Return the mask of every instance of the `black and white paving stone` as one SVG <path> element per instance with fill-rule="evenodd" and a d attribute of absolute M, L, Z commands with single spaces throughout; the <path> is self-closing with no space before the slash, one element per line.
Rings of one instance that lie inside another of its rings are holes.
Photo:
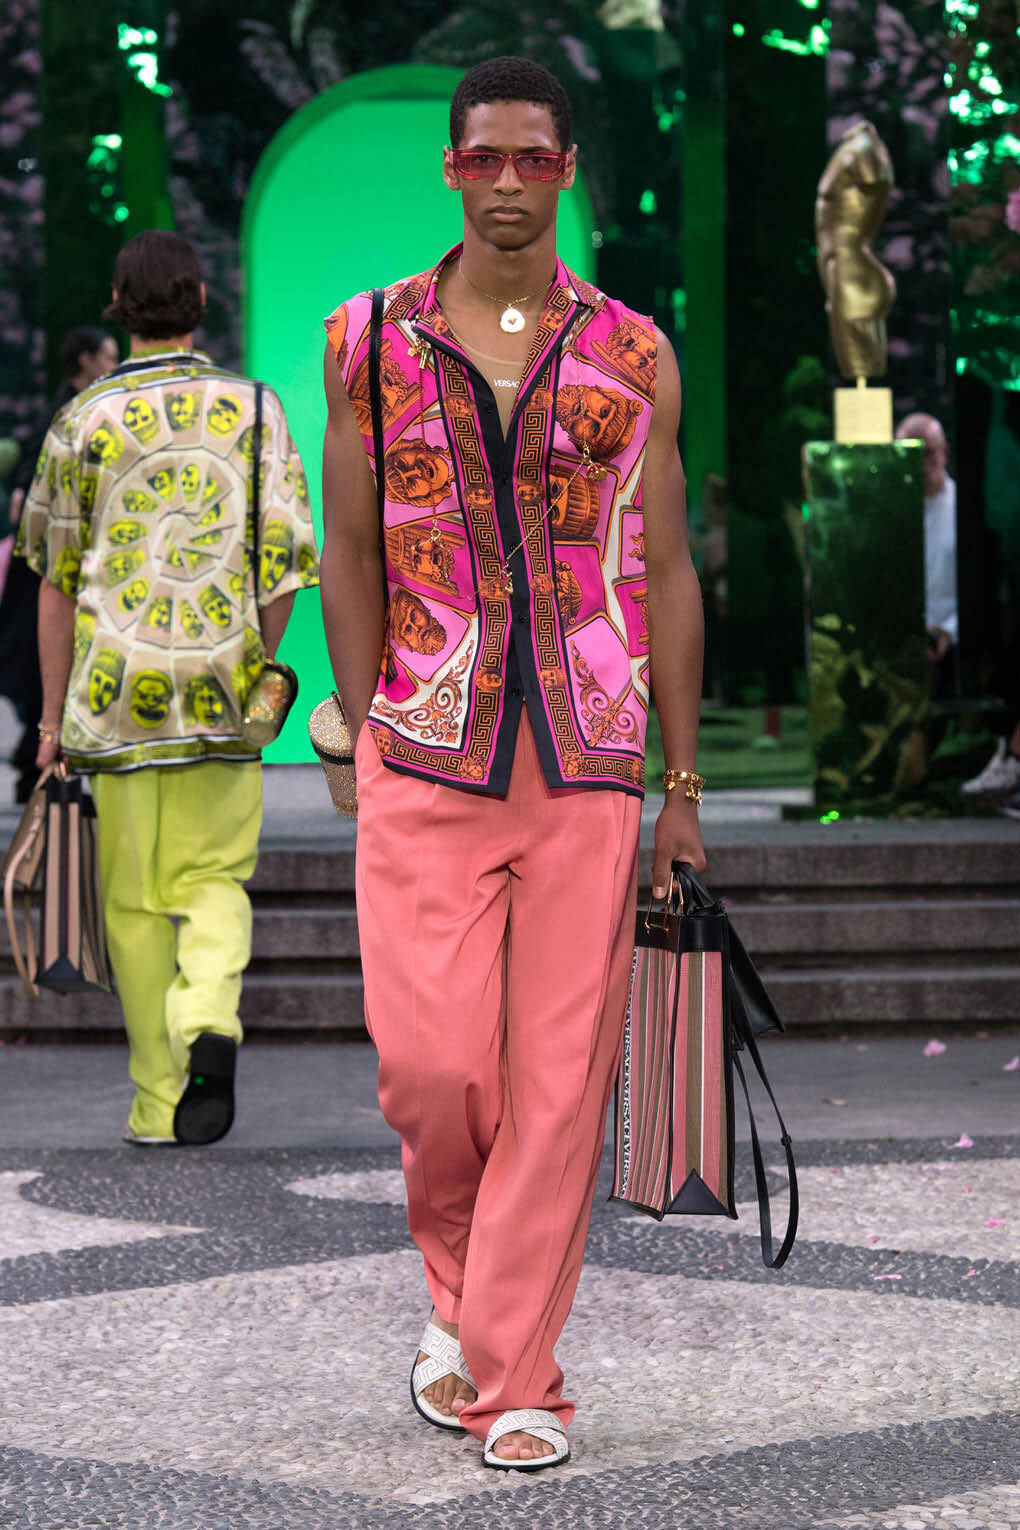
<path fill-rule="evenodd" d="M 698 1219 L 656 1224 L 598 1198 L 584 1276 L 559 1352 L 577 1408 L 570 1465 L 534 1479 L 482 1470 L 477 1443 L 429 1430 L 409 1408 L 406 1380 L 427 1306 L 418 1256 L 406 1235 L 401 1181 L 394 1149 L 89 1150 L 30 1148 L 0 1150 L 0 1525 L 5 1530 L 367 1530 L 413 1526 L 609 1530 L 1020 1530 L 1020 1137 L 994 1135 L 960 1151 L 947 1139 L 801 1143 L 802 1238 L 784 1273 L 763 1270 L 749 1201 L 737 1224 Z M 784 1180 L 776 1163 L 771 1172 L 781 1221 Z M 739 1193 L 751 1196 L 750 1174 L 743 1164 Z"/>

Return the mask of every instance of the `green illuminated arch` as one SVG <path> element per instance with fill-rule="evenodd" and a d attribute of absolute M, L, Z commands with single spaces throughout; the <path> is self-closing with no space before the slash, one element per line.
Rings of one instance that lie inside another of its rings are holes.
<path fill-rule="evenodd" d="M 345 80 L 314 99 L 291 118 L 264 152 L 251 183 L 242 225 L 245 369 L 278 390 L 309 476 L 317 533 L 322 533 L 318 486 L 325 413 L 322 385 L 323 317 L 350 295 L 430 267 L 461 235 L 460 199 L 442 184 L 441 148 L 448 140 L 448 103 L 461 72 L 437 66 L 407 65 L 368 71 Z M 333 686 L 323 635 L 318 597 L 309 592 L 299 596 L 280 656 L 299 671 L 302 696 L 279 740 L 265 754 L 276 762 L 314 759 L 306 734 L 307 713 Z M 593 276 L 591 204 L 579 174 L 574 189 L 562 197 L 558 229 L 559 250 L 566 263 L 581 276 Z"/>

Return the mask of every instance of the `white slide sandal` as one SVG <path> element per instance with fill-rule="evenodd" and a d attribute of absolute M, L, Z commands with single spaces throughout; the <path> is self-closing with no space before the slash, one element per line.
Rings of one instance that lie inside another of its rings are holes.
<path fill-rule="evenodd" d="M 533 1471 L 556 1466 L 568 1461 L 570 1454 L 566 1435 L 556 1415 L 546 1410 L 531 1409 L 505 1411 L 494 1423 L 486 1439 L 483 1460 L 485 1466 L 503 1470 Z M 521 1430 L 554 1446 L 554 1454 L 526 1459 L 507 1459 L 494 1455 L 493 1447 L 504 1435 Z"/>
<path fill-rule="evenodd" d="M 419 1350 L 427 1359 L 415 1363 L 411 1376 L 411 1396 L 414 1407 L 425 1420 L 437 1427 L 449 1431 L 464 1432 L 464 1427 L 455 1416 L 443 1415 L 424 1398 L 423 1393 L 430 1386 L 452 1373 L 472 1387 L 477 1389 L 458 1341 L 437 1327 L 430 1321 L 426 1326 Z"/>

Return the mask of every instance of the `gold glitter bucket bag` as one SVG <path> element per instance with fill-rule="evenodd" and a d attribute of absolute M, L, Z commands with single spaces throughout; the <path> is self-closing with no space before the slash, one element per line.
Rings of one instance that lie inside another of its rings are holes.
<path fill-rule="evenodd" d="M 312 745 L 323 765 L 332 799 L 337 811 L 349 818 L 357 817 L 357 788 L 354 758 L 354 745 L 338 693 L 334 692 L 314 709 L 309 718 L 309 734 Z M 381 326 L 385 292 L 378 288 L 373 290 L 369 335 L 369 378 L 381 551 L 385 484 L 384 479 L 383 435 L 380 381 Z"/>
<path fill-rule="evenodd" d="M 265 660 L 259 677 L 249 692 L 242 717 L 242 735 L 250 746 L 262 750 L 278 736 L 290 711 L 298 692 L 298 679 L 294 671 L 287 665 L 275 660 Z"/>
<path fill-rule="evenodd" d="M 332 800 L 337 811 L 349 818 L 357 817 L 357 787 L 353 754 L 353 744 L 339 698 L 335 691 L 314 709 L 309 719 L 309 733 L 312 746 L 323 765 Z"/>

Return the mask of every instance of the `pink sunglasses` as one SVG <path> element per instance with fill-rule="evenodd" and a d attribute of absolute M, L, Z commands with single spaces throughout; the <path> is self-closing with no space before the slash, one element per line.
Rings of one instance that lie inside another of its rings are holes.
<path fill-rule="evenodd" d="M 568 157 L 566 152 L 519 151 L 508 153 L 486 150 L 462 150 L 450 149 L 450 158 L 456 173 L 468 179 L 495 179 L 499 177 L 508 161 L 512 163 L 517 174 L 522 180 L 551 181 L 564 174 Z"/>

